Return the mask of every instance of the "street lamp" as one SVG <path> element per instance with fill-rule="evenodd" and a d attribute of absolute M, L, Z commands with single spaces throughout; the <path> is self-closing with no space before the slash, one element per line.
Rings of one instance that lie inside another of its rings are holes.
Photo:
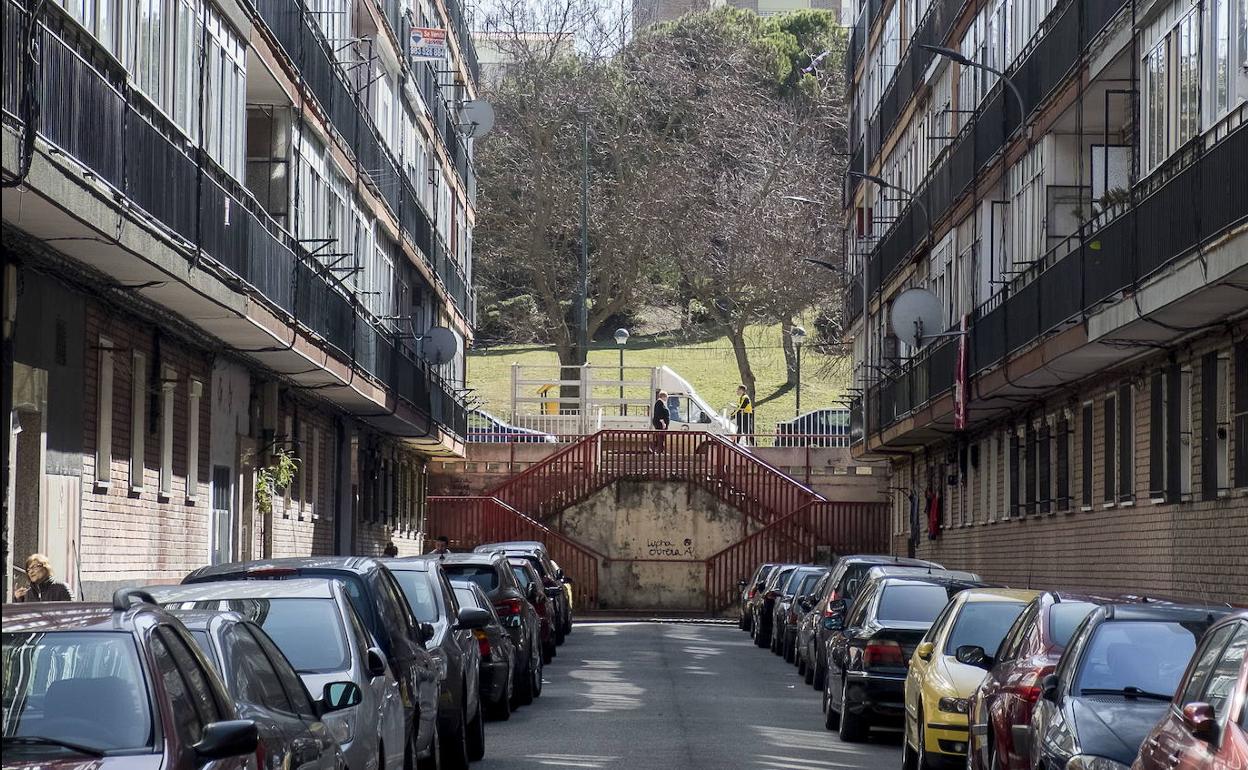
<path fill-rule="evenodd" d="M 802 346 L 807 335 L 803 327 L 799 326 L 794 326 L 790 332 L 790 337 L 796 348 L 796 388 L 795 417 L 800 416 L 801 412 L 801 391 L 802 383 L 801 374 Z"/>
<path fill-rule="evenodd" d="M 870 182 L 885 190 L 892 190 L 907 196 L 910 200 L 923 214 L 925 221 L 926 238 L 931 241 L 931 220 L 930 213 L 923 201 L 911 191 L 893 184 L 879 176 L 855 171 L 846 172 L 851 178 L 855 178 Z"/>
<path fill-rule="evenodd" d="M 970 67 L 989 72 L 998 76 L 1014 95 L 1018 103 L 1020 121 L 1019 126 L 1026 126 L 1026 135 L 1029 141 L 1031 136 L 1031 127 L 1027 124 L 1026 117 L 1027 113 L 1021 93 L 1014 82 L 1001 71 L 988 65 L 974 61 L 952 48 L 927 44 L 920 44 L 921 48 L 941 57 L 946 58 L 962 66 Z"/>
<path fill-rule="evenodd" d="M 624 400 L 624 349 L 630 336 L 629 330 L 623 328 L 618 328 L 614 334 L 614 338 L 618 346 L 619 352 L 619 375 L 620 383 L 619 387 L 620 409 L 621 416 L 627 416 L 627 406 Z"/>

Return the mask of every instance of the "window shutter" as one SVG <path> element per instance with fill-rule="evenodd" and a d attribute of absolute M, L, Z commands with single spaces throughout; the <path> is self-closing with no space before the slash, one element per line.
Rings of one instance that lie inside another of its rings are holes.
<path fill-rule="evenodd" d="M 1051 461 L 1050 430 L 1046 422 L 1041 428 L 1039 433 L 1038 470 L 1037 478 L 1039 490 L 1038 495 L 1040 503 L 1040 512 L 1047 513 L 1051 511 Z"/>
<path fill-rule="evenodd" d="M 1037 512 L 1038 472 L 1037 439 L 1035 430 L 1029 421 L 1025 431 L 1026 492 L 1026 505 L 1021 513 L 1025 514 Z"/>
<path fill-rule="evenodd" d="M 1070 503 L 1069 452 L 1070 446 L 1069 423 L 1064 419 L 1058 422 L 1056 429 L 1057 433 L 1056 437 L 1057 445 L 1056 449 L 1057 461 L 1057 510 L 1068 510 Z"/>
<path fill-rule="evenodd" d="M 1119 389 L 1117 402 L 1118 416 L 1119 479 L 1118 488 L 1120 500 L 1127 501 L 1132 500 L 1134 496 L 1133 472 L 1134 466 L 1134 447 L 1133 434 L 1134 408 L 1132 388 L 1131 384 L 1122 384 Z"/>
<path fill-rule="evenodd" d="M 1088 404 L 1083 407 L 1082 416 L 1082 442 L 1081 460 L 1082 482 L 1082 505 L 1091 506 L 1093 502 L 1093 453 L 1094 449 L 1093 436 L 1094 418 L 1092 405 Z"/>
<path fill-rule="evenodd" d="M 1177 364 L 1171 366 L 1167 372 L 1167 398 L 1168 408 L 1165 415 L 1166 425 L 1165 437 L 1166 449 L 1166 498 L 1168 502 L 1180 502 L 1182 494 L 1181 461 L 1180 445 L 1182 438 L 1180 430 L 1182 407 L 1180 400 L 1182 381 L 1182 370 Z"/>
<path fill-rule="evenodd" d="M 1165 468 L 1166 444 L 1165 385 L 1165 374 L 1158 372 L 1151 377 L 1150 409 L 1150 465 L 1149 494 L 1152 499 L 1164 499 L 1166 489 Z"/>
<path fill-rule="evenodd" d="M 1018 516 L 1022 507 L 1019 495 L 1019 473 L 1020 469 L 1019 438 L 1016 431 L 1011 428 L 1009 442 L 1009 470 L 1010 516 Z"/>
<path fill-rule="evenodd" d="M 1217 412 L 1217 375 L 1218 359 L 1216 351 L 1202 356 L 1200 417 L 1201 431 L 1201 495 L 1204 500 L 1216 499 L 1217 495 Z"/>
<path fill-rule="evenodd" d="M 1103 467 L 1104 489 L 1103 499 L 1107 503 L 1115 502 L 1116 462 L 1117 455 L 1115 447 L 1116 439 L 1115 400 L 1112 396 L 1104 401 L 1104 423 Z"/>
<path fill-rule="evenodd" d="M 1235 385 L 1233 407 L 1233 454 L 1234 458 L 1233 483 L 1235 487 L 1248 487 L 1248 340 L 1237 343 L 1234 348 L 1233 375 Z"/>

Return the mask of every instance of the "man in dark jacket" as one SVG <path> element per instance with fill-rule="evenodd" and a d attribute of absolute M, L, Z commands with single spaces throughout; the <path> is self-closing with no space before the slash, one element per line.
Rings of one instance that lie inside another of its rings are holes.
<path fill-rule="evenodd" d="M 660 389 L 657 394 L 655 403 L 652 409 L 652 427 L 655 432 L 651 452 L 657 454 L 663 452 L 665 448 L 665 433 L 670 423 L 670 414 L 667 404 L 668 394 Z"/>
<path fill-rule="evenodd" d="M 14 592 L 14 602 L 24 602 L 72 601 L 72 596 L 67 585 L 54 580 L 50 560 L 46 555 L 37 553 L 29 556 L 26 561 L 26 573 L 29 580 L 29 586 L 17 588 Z"/>

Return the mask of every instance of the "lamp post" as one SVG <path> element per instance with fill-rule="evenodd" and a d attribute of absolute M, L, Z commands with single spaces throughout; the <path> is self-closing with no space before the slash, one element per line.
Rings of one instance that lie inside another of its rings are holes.
<path fill-rule="evenodd" d="M 627 416 L 627 406 L 624 400 L 624 349 L 630 336 L 629 330 L 623 328 L 618 328 L 614 334 L 614 338 L 617 344 L 619 352 L 619 375 L 620 383 L 619 387 L 620 409 L 621 416 Z"/>
<path fill-rule="evenodd" d="M 990 66 L 974 61 L 952 48 L 927 44 L 920 44 L 921 48 L 941 57 L 946 58 L 962 66 L 978 69 L 997 75 L 1001 80 L 1011 91 L 1018 102 L 1020 122 L 1019 127 L 1026 126 L 1026 136 L 1030 141 L 1031 133 L 1031 128 L 1026 122 L 1026 109 L 1021 92 L 1013 81 L 1001 71 Z"/>
<path fill-rule="evenodd" d="M 801 375 L 802 347 L 806 336 L 806 332 L 802 326 L 794 326 L 790 333 L 790 337 L 796 348 L 796 384 L 795 417 L 801 416 L 801 398 L 802 380 Z"/>

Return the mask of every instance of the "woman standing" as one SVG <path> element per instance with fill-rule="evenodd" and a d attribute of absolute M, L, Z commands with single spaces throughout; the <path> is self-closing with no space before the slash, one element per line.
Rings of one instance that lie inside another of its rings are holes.
<path fill-rule="evenodd" d="M 21 602 L 73 601 L 67 584 L 54 580 L 50 559 L 44 554 L 36 553 L 30 555 L 26 561 L 26 574 L 29 580 L 29 586 L 17 588 L 14 592 L 14 601 Z"/>

